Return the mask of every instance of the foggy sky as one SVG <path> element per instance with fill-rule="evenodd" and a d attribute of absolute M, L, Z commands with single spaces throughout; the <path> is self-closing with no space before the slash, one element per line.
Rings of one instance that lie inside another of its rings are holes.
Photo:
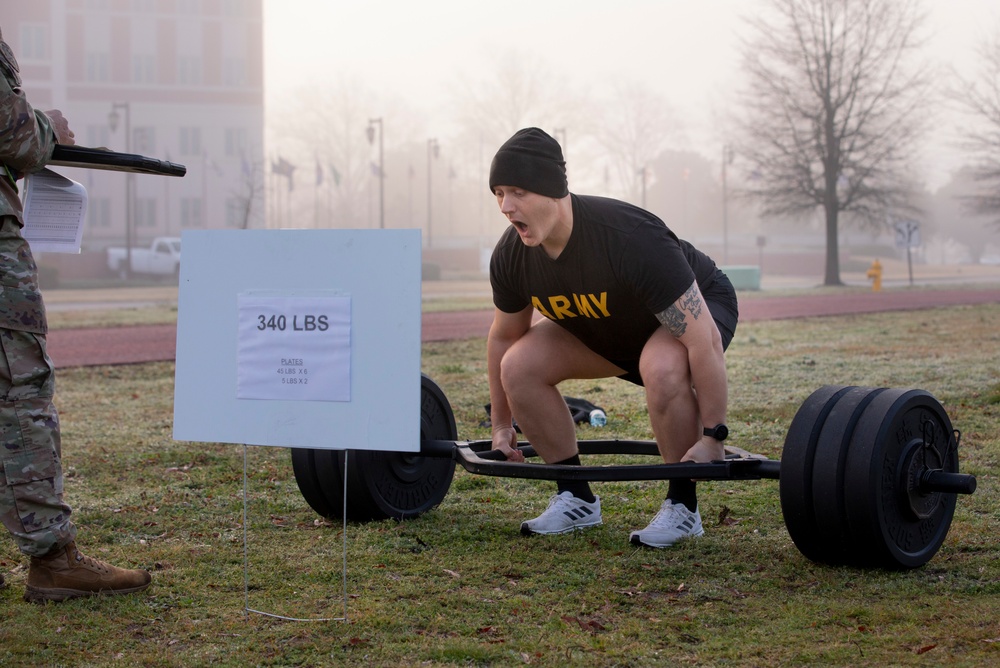
<path fill-rule="evenodd" d="M 704 0 L 511 0 L 501 3 L 468 2 L 459 0 L 335 2 L 324 0 L 265 0 L 265 81 L 269 106 L 303 85 L 345 78 L 361 80 L 382 97 L 404 99 L 406 106 L 424 113 L 429 134 L 448 136 L 452 115 L 448 107 L 454 96 L 456 78 L 461 75 L 483 83 L 495 78 L 496 53 L 510 52 L 565 78 L 569 86 L 585 88 L 596 97 L 612 95 L 614 83 L 627 79 L 638 82 L 667 99 L 684 126 L 689 145 L 677 147 L 715 155 L 724 140 L 718 121 L 739 82 L 738 40 L 742 25 L 740 16 L 766 0 Z M 969 77 L 974 73 L 974 45 L 999 24 L 1000 11 L 993 0 L 925 0 L 928 57 Z M 953 149 L 954 122 L 944 122 L 929 141 L 923 177 L 932 188 L 941 185 L 961 160 Z"/>

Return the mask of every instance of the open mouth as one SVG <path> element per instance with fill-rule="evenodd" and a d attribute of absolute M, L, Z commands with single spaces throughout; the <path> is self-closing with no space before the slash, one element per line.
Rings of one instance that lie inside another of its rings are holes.
<path fill-rule="evenodd" d="M 522 222 L 518 221 L 510 221 L 516 228 L 520 233 L 524 233 L 528 231 L 528 226 Z"/>

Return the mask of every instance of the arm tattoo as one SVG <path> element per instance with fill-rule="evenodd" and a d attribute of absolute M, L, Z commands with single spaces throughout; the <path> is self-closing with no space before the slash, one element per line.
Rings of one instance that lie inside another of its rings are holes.
<path fill-rule="evenodd" d="M 691 287 L 672 305 L 660 313 L 656 314 L 657 319 L 666 327 L 674 337 L 679 338 L 686 332 L 687 324 L 687 313 L 696 320 L 702 315 L 703 303 L 696 283 L 692 283 Z"/>

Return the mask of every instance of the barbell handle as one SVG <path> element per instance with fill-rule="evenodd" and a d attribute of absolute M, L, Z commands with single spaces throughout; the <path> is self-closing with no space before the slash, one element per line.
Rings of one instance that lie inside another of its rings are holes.
<path fill-rule="evenodd" d="M 506 461 L 507 459 L 503 452 L 499 450 L 491 450 L 477 453 L 478 458 L 487 460 Z M 526 458 L 538 456 L 531 445 L 526 446 L 519 446 L 518 448 Z"/>
<path fill-rule="evenodd" d="M 920 478 L 920 491 L 925 493 L 936 492 L 963 494 L 971 494 L 975 492 L 977 485 L 977 480 L 975 475 L 945 472 L 940 470 L 927 470 Z"/>

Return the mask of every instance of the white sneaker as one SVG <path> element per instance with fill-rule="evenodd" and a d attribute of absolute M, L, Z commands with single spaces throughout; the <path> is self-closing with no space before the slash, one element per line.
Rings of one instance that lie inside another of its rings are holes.
<path fill-rule="evenodd" d="M 657 514 L 645 529 L 638 531 L 633 531 L 630 535 L 630 542 L 635 545 L 641 545 L 658 548 L 668 547 L 685 538 L 700 536 L 704 533 L 700 514 L 697 509 L 693 513 L 680 503 L 675 504 L 672 500 L 665 500 Z"/>
<path fill-rule="evenodd" d="M 547 509 L 537 518 L 523 522 L 521 526 L 522 535 L 541 534 L 559 534 L 602 524 L 600 501 L 598 496 L 593 503 L 588 503 L 576 497 L 568 490 L 551 497 Z"/>

